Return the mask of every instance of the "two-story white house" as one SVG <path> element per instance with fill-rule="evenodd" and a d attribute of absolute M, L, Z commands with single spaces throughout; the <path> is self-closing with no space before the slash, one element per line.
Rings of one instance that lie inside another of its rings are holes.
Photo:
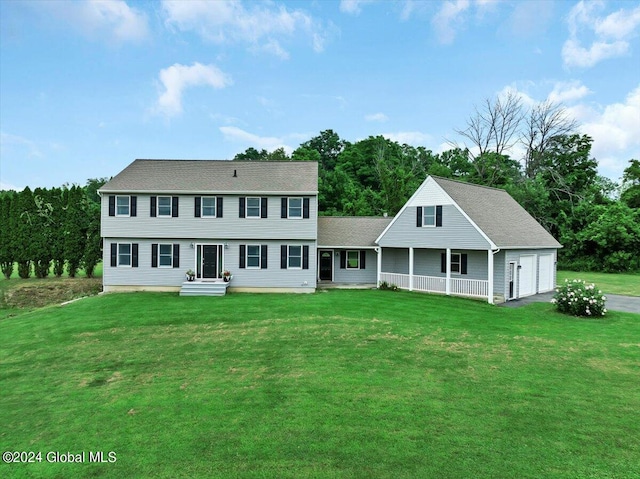
<path fill-rule="evenodd" d="M 318 166 L 315 162 L 254 162 L 187 160 L 136 160 L 100 189 L 102 200 L 101 233 L 103 238 L 104 260 L 103 282 L 105 291 L 131 290 L 188 291 L 188 287 L 227 286 L 222 280 L 223 271 L 228 270 L 233 274 L 232 286 L 237 290 L 314 292 L 316 287 L 316 266 Z M 193 270 L 196 280 L 193 285 L 185 284 L 186 270 Z"/>
<path fill-rule="evenodd" d="M 228 286 L 238 291 L 270 291 L 314 292 L 318 283 L 369 284 L 374 287 L 384 281 L 404 289 L 483 298 L 493 304 L 555 289 L 557 250 L 561 245 L 505 191 L 429 175 L 394 218 L 338 217 L 318 217 L 318 166 L 316 162 L 251 162 L 188 160 L 136 160 L 101 188 L 104 260 L 103 283 L 105 291 L 134 290 L 179 291 L 183 294 L 224 294 Z M 185 281 L 186 270 L 193 270 L 195 281 Z M 223 271 L 231 271 L 232 281 L 224 282 Z"/>

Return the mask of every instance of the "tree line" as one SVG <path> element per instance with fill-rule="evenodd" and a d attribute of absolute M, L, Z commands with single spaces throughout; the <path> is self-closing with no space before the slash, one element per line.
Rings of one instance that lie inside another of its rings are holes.
<path fill-rule="evenodd" d="M 84 187 L 76 185 L 49 189 L 39 188 L 32 190 L 28 187 L 19 192 L 0 191 L 0 267 L 5 278 L 9 279 L 13 273 L 16 264 L 18 273 L 21 278 L 29 278 L 33 272 L 37 278 L 45 278 L 51 273 L 59 278 L 65 271 L 73 278 L 82 267 L 88 277 L 92 277 L 96 266 L 102 260 L 102 249 L 100 233 L 100 198 L 96 191 L 105 183 L 107 179 L 90 179 Z"/>
<path fill-rule="evenodd" d="M 234 160 L 274 161 L 301 160 L 319 162 L 319 210 L 322 215 L 368 216 L 397 213 L 429 174 L 506 190 L 565 247 L 559 251 L 559 267 L 564 269 L 615 272 L 640 271 L 640 161 L 631 159 L 620 184 L 597 174 L 598 161 L 591 156 L 592 137 L 578 132 L 578 124 L 569 118 L 562 106 L 546 102 L 526 108 L 514 94 L 485 101 L 470 118 L 465 127 L 456 131 L 467 142 L 462 146 L 451 142 L 451 148 L 441 153 L 397 142 L 381 136 L 372 136 L 354 143 L 345 140 L 332 130 L 326 130 L 301 145 L 289 155 L 281 148 L 271 152 L 250 148 L 235 156 Z"/>

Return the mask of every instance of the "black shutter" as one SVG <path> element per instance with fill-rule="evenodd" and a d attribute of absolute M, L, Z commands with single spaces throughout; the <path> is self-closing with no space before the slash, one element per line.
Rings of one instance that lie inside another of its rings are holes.
<path fill-rule="evenodd" d="M 309 246 L 307 245 L 303 245 L 303 249 L 302 268 L 305 269 L 309 269 Z"/>
<path fill-rule="evenodd" d="M 150 216 L 152 217 L 156 217 L 157 211 L 157 197 L 155 196 L 151 196 L 150 199 Z"/>
<path fill-rule="evenodd" d="M 436 227 L 442 227 L 442 206 L 436 206 Z"/>
<path fill-rule="evenodd" d="M 261 245 L 261 269 L 267 269 L 267 257 L 268 257 L 267 253 L 268 249 L 267 245 Z"/>
<path fill-rule="evenodd" d="M 117 243 L 111 243 L 110 259 L 110 263 L 111 267 L 116 267 L 117 265 L 117 247 L 118 249 Z"/>
<path fill-rule="evenodd" d="M 130 216 L 132 217 L 136 217 L 137 215 L 137 196 L 131 196 L 130 199 Z"/>
<path fill-rule="evenodd" d="M 239 218 L 245 218 L 245 197 L 240 197 L 239 200 Z"/>
<path fill-rule="evenodd" d="M 131 264 L 132 262 L 132 267 L 138 267 L 138 245 L 137 243 L 133 243 L 131 249 L 132 253 Z"/>
<path fill-rule="evenodd" d="M 216 200 L 216 217 L 221 218 L 223 217 L 223 197 L 217 197 Z"/>
<path fill-rule="evenodd" d="M 308 217 L 309 219 L 309 206 L 310 202 L 309 198 L 303 198 L 303 218 L 307 219 Z"/>
<path fill-rule="evenodd" d="M 288 210 L 287 212 L 288 206 L 288 198 L 286 197 L 282 197 L 281 200 L 281 218 L 287 218 L 288 216 Z"/>
<path fill-rule="evenodd" d="M 173 268 L 179 268 L 180 266 L 180 245 L 178 244 L 173 244 Z"/>
<path fill-rule="evenodd" d="M 201 217 L 201 197 L 195 197 L 194 200 L 194 217 Z"/>
<path fill-rule="evenodd" d="M 441 253 L 441 273 L 446 273 L 446 264 L 447 262 L 446 257 L 446 253 Z"/>
<path fill-rule="evenodd" d="M 359 264 L 360 269 L 365 269 L 366 251 L 367 250 L 360 250 L 360 266 Z"/>
<path fill-rule="evenodd" d="M 178 204 L 179 206 L 179 199 L 177 196 L 173 196 L 175 197 L 172 197 L 172 217 L 178 217 L 179 215 Z"/>
<path fill-rule="evenodd" d="M 262 197 L 261 200 L 261 218 L 267 218 L 267 199 L 266 197 Z"/>
<path fill-rule="evenodd" d="M 110 216 L 115 216 L 115 196 L 111 195 L 108 198 L 109 205 L 108 214 Z"/>
<path fill-rule="evenodd" d="M 281 245 L 281 266 L 280 264 L 281 269 L 287 269 L 287 245 Z"/>
<path fill-rule="evenodd" d="M 153 243 L 155 244 L 152 244 L 152 254 L 151 263 L 152 268 L 157 268 L 158 266 L 158 244 Z"/>
<path fill-rule="evenodd" d="M 246 245 L 240 245 L 239 250 L 239 268 L 243 269 L 245 268 L 246 254 Z"/>
<path fill-rule="evenodd" d="M 346 267 L 346 255 L 347 257 L 346 251 L 342 250 L 341 252 L 340 250 L 340 267 L 341 269 L 345 269 Z"/>
<path fill-rule="evenodd" d="M 423 212 L 423 208 L 421 207 L 417 207 L 416 226 L 418 227 L 422 227 Z"/>
<path fill-rule="evenodd" d="M 461 274 L 467 274 L 467 254 L 461 254 Z"/>

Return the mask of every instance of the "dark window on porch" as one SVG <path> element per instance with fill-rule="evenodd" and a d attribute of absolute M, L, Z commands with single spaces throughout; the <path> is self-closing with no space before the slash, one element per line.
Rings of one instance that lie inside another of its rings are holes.
<path fill-rule="evenodd" d="M 467 260 L 468 258 L 467 254 L 455 253 L 451 253 L 451 272 L 457 274 L 467 274 Z M 446 273 L 446 253 L 441 253 L 441 273 Z"/>
<path fill-rule="evenodd" d="M 340 252 L 340 269 L 365 269 L 366 265 L 366 250 L 344 250 Z"/>

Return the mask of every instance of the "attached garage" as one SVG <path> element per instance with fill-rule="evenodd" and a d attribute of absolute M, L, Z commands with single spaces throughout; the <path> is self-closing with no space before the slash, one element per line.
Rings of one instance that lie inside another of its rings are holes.
<path fill-rule="evenodd" d="M 546 292 L 551 291 L 555 288 L 554 279 L 554 254 L 541 254 L 539 257 L 539 275 L 538 292 Z"/>
<path fill-rule="evenodd" d="M 519 297 L 523 297 L 532 295 L 536 293 L 537 278 L 536 263 L 536 255 L 521 255 L 519 259 Z"/>

